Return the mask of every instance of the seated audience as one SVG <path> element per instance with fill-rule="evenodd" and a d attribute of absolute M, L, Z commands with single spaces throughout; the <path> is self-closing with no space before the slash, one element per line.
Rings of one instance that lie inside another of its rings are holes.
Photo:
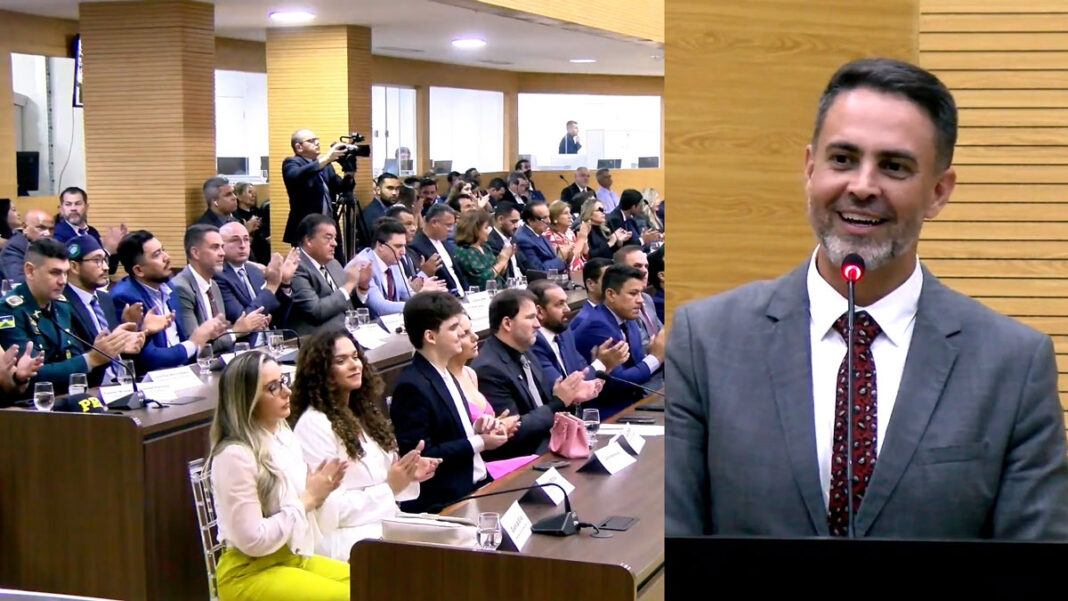
<path fill-rule="evenodd" d="M 584 267 L 582 274 L 583 283 L 587 293 L 587 299 L 577 313 L 571 320 L 569 327 L 572 331 L 576 330 L 584 319 L 588 318 L 594 308 L 601 303 L 601 281 L 604 269 L 613 264 L 611 260 L 600 258 L 591 258 Z"/>
<path fill-rule="evenodd" d="M 18 230 L 22 230 L 21 219 L 16 208 L 9 198 L 0 198 L 0 251 Z"/>
<path fill-rule="evenodd" d="M 499 255 L 495 255 L 488 244 L 488 239 L 491 231 L 490 224 L 490 217 L 485 211 L 476 210 L 461 215 L 456 230 L 456 248 L 454 252 L 455 262 L 461 278 L 471 286 L 476 286 L 481 290 L 485 290 L 487 281 L 496 281 L 500 290 L 504 288 L 505 281 L 504 277 L 514 249 L 511 245 L 504 247 Z"/>
<path fill-rule="evenodd" d="M 471 195 L 467 194 L 460 194 L 450 199 L 447 204 L 459 215 L 479 208 L 477 203 Z"/>
<path fill-rule="evenodd" d="M 255 186 L 248 182 L 239 182 L 234 185 L 234 190 L 238 203 L 238 207 L 232 215 L 245 227 L 250 238 L 250 259 L 265 264 L 269 261 L 271 256 L 270 243 L 270 220 L 269 207 L 259 208 Z"/>
<path fill-rule="evenodd" d="M 59 195 L 58 218 L 52 237 L 61 242 L 65 243 L 76 236 L 83 235 L 88 235 L 96 239 L 109 257 L 108 271 L 110 275 L 116 272 L 119 264 L 116 253 L 119 242 L 128 232 L 124 223 L 117 227 L 109 227 L 103 236 L 92 226 L 88 224 L 88 200 L 87 193 L 81 188 L 72 186 L 63 190 Z"/>
<path fill-rule="evenodd" d="M 406 253 L 406 230 L 400 222 L 391 218 L 382 218 L 377 221 L 372 232 L 371 243 L 372 247 L 363 250 L 352 259 L 347 267 L 359 269 L 359 265 L 370 263 L 371 273 L 365 304 L 369 308 L 372 318 L 399 313 L 403 310 L 404 304 L 413 294 L 408 285 L 400 263 L 401 259 Z"/>
<path fill-rule="evenodd" d="M 415 212 L 424 216 L 431 206 L 438 203 L 445 202 L 446 199 L 438 196 L 438 191 L 437 180 L 434 178 L 425 178 L 419 181 L 419 186 L 417 190 L 418 204 L 419 210 Z"/>
<path fill-rule="evenodd" d="M 289 601 L 293 599 L 314 599 L 324 601 L 347 601 L 350 597 L 349 564 L 313 554 L 319 540 L 315 512 L 345 478 L 347 463 L 340 458 L 328 459 L 310 467 L 305 463 L 301 446 L 285 420 L 290 414 L 289 380 L 276 361 L 260 351 L 241 354 L 225 367 L 219 379 L 217 406 L 209 435 L 210 449 L 205 468 L 209 472 L 217 519 L 217 539 L 225 545 L 215 574 L 220 601 Z"/>
<path fill-rule="evenodd" d="M 370 240 L 373 234 L 375 224 L 377 220 L 384 216 L 388 208 L 392 206 L 397 202 L 402 186 L 398 177 L 393 173 L 387 171 L 380 174 L 375 181 L 374 192 L 374 197 L 371 202 L 361 209 L 361 214 L 363 226 L 363 238 L 371 244 Z"/>
<path fill-rule="evenodd" d="M 492 416 L 480 417 L 472 421 L 462 391 L 448 369 L 449 359 L 462 352 L 460 320 L 464 309 L 456 298 L 444 292 L 424 292 L 411 297 L 404 309 L 404 323 L 407 336 L 416 350 L 411 362 L 399 374 L 392 396 L 390 412 L 400 452 L 404 454 L 424 444 L 422 456 L 442 459 L 434 477 L 421 484 L 420 498 L 400 504 L 405 511 L 437 511 L 490 481 L 482 453 L 499 447 L 508 440 L 508 435 Z"/>
<path fill-rule="evenodd" d="M 300 251 L 292 248 L 283 260 L 280 254 L 269 255 L 269 263 L 264 267 L 250 262 L 250 236 L 244 225 L 238 222 L 229 222 L 219 230 L 223 242 L 224 264 L 222 270 L 213 277 L 221 291 L 226 320 L 237 321 L 242 314 L 250 314 L 259 309 L 271 318 L 270 323 L 277 327 L 284 327 L 292 296 L 292 278 L 300 261 Z"/>
<path fill-rule="evenodd" d="M 496 208 L 501 201 L 506 199 L 509 193 L 506 182 L 501 178 L 493 178 L 490 182 L 487 187 L 488 200 L 494 209 Z"/>
<path fill-rule="evenodd" d="M 664 200 L 660 195 L 656 189 L 650 187 L 643 190 L 642 195 L 642 209 L 640 215 L 644 220 L 647 227 L 662 233 L 665 231 L 664 218 Z"/>
<path fill-rule="evenodd" d="M 18 345 L 13 345 L 0 355 L 0 407 L 9 407 L 15 399 L 28 395 L 27 390 L 31 381 L 43 365 L 43 355 L 34 352 L 33 343 L 28 343 L 20 355 Z"/>
<path fill-rule="evenodd" d="M 583 224 L 589 223 L 589 233 L 587 237 L 588 253 L 588 258 L 600 258 L 610 260 L 615 252 L 630 240 L 632 234 L 622 229 L 610 230 L 608 226 L 602 202 L 596 199 L 589 199 L 583 203 L 580 217 Z"/>
<path fill-rule="evenodd" d="M 607 216 L 607 226 L 614 230 L 621 230 L 631 233 L 630 237 L 626 240 L 625 244 L 639 245 L 648 250 L 650 242 L 655 242 L 662 239 L 660 232 L 648 228 L 643 221 L 639 221 L 639 217 L 642 211 L 642 195 L 637 190 L 627 189 L 622 192 L 619 206 Z"/>
<path fill-rule="evenodd" d="M 566 264 L 559 259 L 548 241 L 543 235 L 549 229 L 549 209 L 545 203 L 532 203 L 525 206 L 521 213 L 523 224 L 515 234 L 515 241 L 519 251 L 523 256 L 528 270 L 533 269 L 541 271 L 557 270 L 561 272 L 566 271 Z"/>
<path fill-rule="evenodd" d="M 572 213 L 580 213 L 581 201 L 575 198 L 579 194 L 589 191 L 595 194 L 595 190 L 589 187 L 589 180 L 590 176 L 588 168 L 584 167 L 578 167 L 575 172 L 573 183 L 562 190 L 560 194 L 560 199 L 570 204 L 572 208 Z"/>
<path fill-rule="evenodd" d="M 24 281 L 24 266 L 26 262 L 26 251 L 29 244 L 43 238 L 48 238 L 52 236 L 54 222 L 53 218 L 44 211 L 39 209 L 31 209 L 26 212 L 25 219 L 25 226 L 21 232 L 15 233 L 0 252 L 0 268 L 3 272 L 3 278 L 15 283 Z"/>
<path fill-rule="evenodd" d="M 434 276 L 438 268 L 436 262 L 423 261 L 417 266 L 413 258 L 414 253 L 406 252 L 400 256 L 400 263 L 403 272 L 408 281 L 409 288 L 414 292 L 437 290 L 445 290 L 445 284 Z M 410 246 L 419 228 L 418 223 L 420 218 L 407 206 L 398 204 L 393 206 L 387 212 L 385 216 L 399 220 L 405 228 L 406 244 Z"/>
<path fill-rule="evenodd" d="M 328 216 L 313 213 L 302 219 L 297 229 L 300 252 L 300 259 L 292 280 L 292 299 L 288 327 L 302 335 L 310 334 L 322 327 L 343 328 L 345 312 L 365 302 L 371 276 L 371 267 L 369 263 L 359 264 L 353 263 L 344 268 L 334 257 L 337 244 L 337 232 L 335 222 Z M 358 302 L 354 303 L 352 298 L 355 292 Z"/>
<path fill-rule="evenodd" d="M 584 222 L 579 226 L 577 233 L 572 229 L 573 217 L 570 211 L 570 206 L 562 201 L 555 201 L 549 207 L 550 224 L 544 235 L 546 236 L 557 255 L 567 266 L 568 273 L 572 274 L 581 273 L 581 269 L 588 257 L 588 237 L 591 227 L 590 222 Z"/>
<path fill-rule="evenodd" d="M 493 226 L 486 243 L 495 255 L 500 256 L 505 248 L 511 248 L 509 261 L 506 271 L 501 275 L 506 278 L 519 277 L 525 275 L 526 269 L 526 264 L 522 254 L 516 251 L 514 240 L 514 236 L 520 221 L 520 213 L 513 204 L 506 202 L 501 202 L 496 207 L 493 214 Z"/>
<path fill-rule="evenodd" d="M 532 168 L 529 160 L 522 158 L 515 163 L 514 170 L 523 174 L 526 178 L 529 184 L 529 197 L 531 202 L 540 201 L 546 201 L 544 195 L 537 189 L 533 180 Z"/>
<path fill-rule="evenodd" d="M 303 451 L 304 462 L 314 467 L 327 460 L 340 460 L 348 464 L 339 487 L 328 498 L 318 512 L 318 525 L 323 536 L 316 542 L 315 553 L 347 562 L 353 544 L 362 539 L 379 539 L 382 534 L 381 519 L 396 515 L 400 511 L 397 502 L 418 498 L 421 482 L 431 478 L 441 460 L 421 456 L 422 443 L 399 459 L 392 424 L 377 403 L 384 385 L 350 334 L 342 329 L 317 332 L 302 344 L 297 361 L 297 378 L 292 391 L 290 423 Z"/>
<path fill-rule="evenodd" d="M 538 325 L 534 296 L 530 292 L 520 289 L 508 289 L 494 296 L 489 308 L 490 327 L 493 335 L 486 340 L 472 365 L 478 376 L 479 391 L 489 400 L 497 414 L 520 415 L 519 428 L 511 439 L 493 456 L 499 459 L 547 452 L 554 413 L 597 396 L 603 383 L 599 380 L 586 380 L 583 371 L 576 371 L 563 378 L 548 380 L 544 375 L 538 359 L 530 350 L 535 341 Z"/>
<path fill-rule="evenodd" d="M 666 282 L 665 269 L 665 258 L 664 260 L 665 246 L 661 247 L 648 255 L 648 263 L 649 283 L 653 292 L 651 295 L 658 319 L 663 323 L 665 319 L 665 286 Z"/>
<path fill-rule="evenodd" d="M 595 173 L 596 180 L 599 187 L 596 193 L 596 197 L 603 203 L 607 212 L 610 213 L 620 204 L 620 198 L 618 194 L 611 190 L 613 182 L 610 168 L 599 168 Z"/>
<path fill-rule="evenodd" d="M 226 177 L 216 176 L 205 181 L 202 188 L 203 196 L 208 208 L 195 223 L 213 226 L 217 228 L 228 222 L 236 220 L 234 213 L 238 207 L 238 201 L 232 185 Z"/>
<path fill-rule="evenodd" d="M 446 204 L 435 204 L 427 211 L 423 228 L 415 236 L 409 246 L 409 250 L 423 262 L 430 261 L 432 266 L 437 264 L 438 268 L 433 275 L 446 284 L 448 292 L 463 299 L 465 295 L 463 283 L 459 278 L 452 256 L 446 247 L 445 242 L 457 220 L 457 213 Z M 425 264 L 422 270 L 427 271 Z"/>
<path fill-rule="evenodd" d="M 637 320 L 642 341 L 643 349 L 647 349 L 652 338 L 663 328 L 663 324 L 657 315 L 654 299 L 644 291 L 648 286 L 648 262 L 646 253 L 638 246 L 628 245 L 616 252 L 613 258 L 615 264 L 633 267 L 639 270 L 643 276 L 641 297 L 643 302 L 639 309 Z"/>

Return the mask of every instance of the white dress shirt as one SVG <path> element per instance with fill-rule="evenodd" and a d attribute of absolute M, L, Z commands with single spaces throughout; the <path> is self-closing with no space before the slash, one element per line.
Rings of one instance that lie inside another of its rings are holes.
<path fill-rule="evenodd" d="M 339 488 L 331 493 L 317 512 L 317 520 L 322 536 L 315 544 L 315 553 L 346 562 L 352 547 L 358 540 L 382 538 L 381 520 L 401 512 L 396 502 L 418 498 L 420 491 L 419 482 L 414 482 L 395 496 L 387 481 L 389 469 L 398 457 L 396 452 L 387 452 L 362 430 L 360 436 L 360 444 L 365 454 L 363 458 L 354 460 L 349 456 L 343 443 L 334 431 L 328 417 L 310 406 L 300 417 L 293 431 L 302 448 L 304 460 L 308 465 L 317 466 L 325 459 L 339 458 L 348 461 L 348 467 Z"/>
<path fill-rule="evenodd" d="M 810 304 L 810 333 L 816 449 L 820 473 L 820 479 L 825 505 L 829 499 L 830 477 L 837 380 L 839 370 L 847 351 L 846 340 L 831 326 L 847 311 L 847 300 L 825 281 L 816 268 L 816 253 L 813 253 L 807 276 L 807 287 Z M 922 283 L 922 272 L 918 259 L 914 271 L 902 285 L 868 307 L 856 307 L 856 312 L 867 311 L 883 331 L 872 342 L 871 349 L 876 368 L 877 410 L 877 455 L 881 450 L 894 407 L 911 341 Z"/>
<path fill-rule="evenodd" d="M 168 298 L 173 294 L 173 290 L 164 283 L 158 284 L 158 289 L 153 289 L 136 280 L 135 283 L 145 289 L 153 300 L 153 306 L 158 310 L 158 314 L 165 315 L 172 310 L 164 300 L 164 297 Z M 193 357 L 197 351 L 197 347 L 193 342 L 188 340 L 182 341 L 179 336 L 177 326 L 177 319 L 174 319 L 164 331 L 167 344 L 168 347 L 180 345 L 184 348 L 186 352 L 187 360 Z M 143 309 L 146 314 L 153 308 L 151 307 L 144 307 Z"/>
<path fill-rule="evenodd" d="M 304 556 L 312 556 L 318 531 L 314 514 L 306 512 L 300 498 L 304 488 L 308 471 L 299 442 L 286 424 L 280 423 L 275 434 L 263 431 L 259 434 L 276 466 L 283 472 L 283 481 L 279 484 L 275 496 L 262 505 L 258 496 L 256 482 L 258 466 L 251 449 L 241 444 L 229 444 L 216 454 L 210 463 L 212 487 L 218 520 L 218 539 L 251 557 L 262 557 L 270 554 L 287 544 L 293 553 Z"/>
<path fill-rule="evenodd" d="M 544 327 L 540 327 L 539 330 L 546 339 L 556 358 L 560 365 L 566 367 L 556 342 L 557 334 Z M 596 359 L 588 365 L 593 368 L 594 372 L 599 371 L 607 371 L 606 366 L 598 359 Z M 562 375 L 565 377 L 569 375 L 567 372 Z"/>
<path fill-rule="evenodd" d="M 191 266 L 189 270 L 192 275 L 197 286 L 199 298 L 203 309 L 203 320 L 206 321 L 213 317 L 213 306 L 208 295 L 211 285 L 210 281 L 206 280 L 194 269 Z"/>
<path fill-rule="evenodd" d="M 473 449 L 473 471 L 472 482 L 477 483 L 484 479 L 487 474 L 485 463 L 481 456 L 481 452 L 485 451 L 485 444 L 481 436 L 474 432 L 468 409 L 450 373 L 431 364 L 443 380 L 458 413 L 466 436 Z"/>
<path fill-rule="evenodd" d="M 513 241 L 508 237 L 495 227 L 492 229 L 495 230 L 502 240 L 502 249 L 513 246 Z M 514 274 L 517 276 L 522 275 L 518 264 L 515 251 L 513 253 L 509 260 L 511 266 Z"/>
<path fill-rule="evenodd" d="M 428 237 L 428 239 L 434 247 L 442 261 L 443 264 L 455 283 L 459 298 L 464 298 L 465 294 L 462 283 L 454 268 L 451 256 L 441 241 L 435 240 Z"/>

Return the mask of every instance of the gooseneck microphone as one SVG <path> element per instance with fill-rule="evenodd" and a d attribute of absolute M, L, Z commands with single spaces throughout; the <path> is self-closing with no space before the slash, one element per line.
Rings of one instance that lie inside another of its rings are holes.
<path fill-rule="evenodd" d="M 846 436 L 847 454 L 846 461 L 847 509 L 847 538 L 855 538 L 853 486 L 853 456 L 854 372 L 855 368 L 853 356 L 855 333 L 855 285 L 863 276 L 865 272 L 865 262 L 859 254 L 850 253 L 843 260 L 841 267 L 841 275 L 847 283 L 847 355 L 848 359 L 847 372 L 847 389 Z"/>
<path fill-rule="evenodd" d="M 550 482 L 543 484 L 533 484 L 529 486 L 519 487 L 501 490 L 488 493 L 468 495 L 446 505 L 450 505 L 468 500 L 496 496 L 509 493 L 528 491 L 552 486 L 561 490 L 564 495 L 564 514 L 552 516 L 540 520 L 531 526 L 531 532 L 539 534 L 546 534 L 556 536 L 569 536 L 577 533 L 581 528 L 590 527 L 597 529 L 594 524 L 579 522 L 576 514 L 572 511 L 567 491 L 557 483 Z"/>
<path fill-rule="evenodd" d="M 593 374 L 599 379 L 607 381 L 617 381 L 640 389 L 651 395 L 657 395 L 664 399 L 664 392 L 646 387 L 636 383 L 610 374 L 602 370 L 598 370 Z"/>

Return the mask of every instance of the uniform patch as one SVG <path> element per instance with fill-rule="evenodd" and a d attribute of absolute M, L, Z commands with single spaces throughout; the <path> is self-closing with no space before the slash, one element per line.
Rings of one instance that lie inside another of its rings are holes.
<path fill-rule="evenodd" d="M 14 295 L 9 295 L 6 299 L 6 303 L 12 307 L 17 307 L 23 304 L 24 300 L 21 296 L 12 294 Z"/>
<path fill-rule="evenodd" d="M 68 302 L 64 295 L 62 294 L 60 294 L 57 299 L 59 301 L 64 302 Z"/>
<path fill-rule="evenodd" d="M 14 316 L 0 316 L 0 330 L 9 329 L 14 328 L 16 324 Z"/>

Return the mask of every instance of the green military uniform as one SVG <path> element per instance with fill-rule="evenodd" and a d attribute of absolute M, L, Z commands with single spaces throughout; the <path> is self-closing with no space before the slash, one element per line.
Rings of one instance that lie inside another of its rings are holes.
<path fill-rule="evenodd" d="M 34 354 L 44 351 L 44 364 L 32 382 L 52 382 L 57 394 L 65 392 L 68 386 L 69 375 L 75 373 L 90 373 L 81 347 L 74 338 L 60 329 L 46 315 L 45 310 L 40 307 L 24 283 L 18 286 L 0 298 L 0 344 L 4 350 L 18 344 L 20 355 L 25 349 L 26 343 L 32 341 L 34 345 Z M 63 328 L 69 330 L 71 326 L 71 307 L 64 297 L 51 302 L 51 317 Z"/>

